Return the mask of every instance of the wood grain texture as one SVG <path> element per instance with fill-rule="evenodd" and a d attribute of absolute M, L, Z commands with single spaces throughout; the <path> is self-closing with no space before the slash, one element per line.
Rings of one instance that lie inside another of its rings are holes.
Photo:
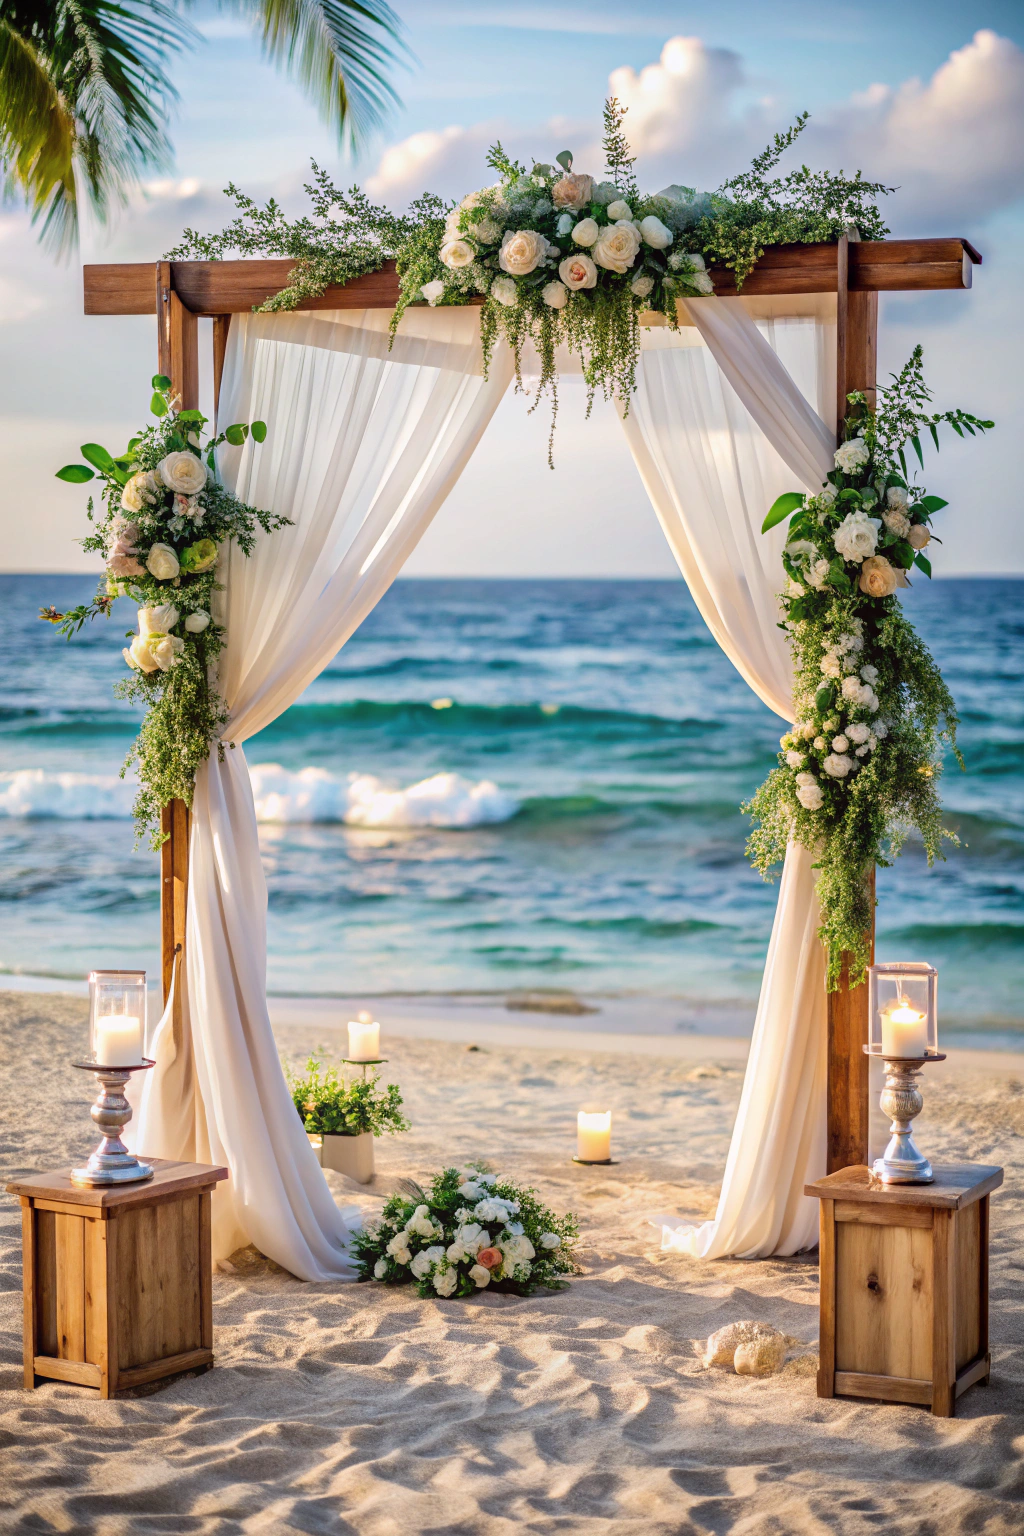
<path fill-rule="evenodd" d="M 850 262 L 849 287 L 851 291 L 919 291 L 969 287 L 964 262 L 981 264 L 980 254 L 962 238 L 861 242 Z M 293 262 L 276 260 L 164 263 L 182 302 L 196 314 L 209 315 L 247 312 L 287 285 Z M 765 252 L 742 288 L 745 293 L 760 295 L 836 291 L 836 244 L 776 246 Z M 89 264 L 83 268 L 84 313 L 95 315 L 155 313 L 153 267 L 151 263 Z M 378 273 L 359 278 L 341 288 L 332 288 L 302 307 L 312 309 L 361 308 L 393 308 L 398 299 L 398 282 L 393 262 L 387 262 Z M 716 291 L 724 297 L 736 292 L 734 274 L 726 268 L 711 268 Z"/>
<path fill-rule="evenodd" d="M 124 1372 L 202 1347 L 199 1260 L 199 1194 L 186 1193 L 175 1200 L 132 1208 L 118 1214 L 119 1243 L 117 1326 L 119 1366 L 119 1385 Z"/>
<path fill-rule="evenodd" d="M 73 1215 L 55 1215 L 57 1354 L 60 1359 L 81 1361 L 85 1360 L 85 1218 L 80 1212 Z"/>
<path fill-rule="evenodd" d="M 71 1384 L 100 1388 L 100 1372 L 97 1366 L 89 1362 L 68 1360 L 45 1356 L 37 1356 L 34 1362 L 34 1375 Z"/>
<path fill-rule="evenodd" d="M 216 425 L 225 357 L 229 335 L 231 316 L 227 315 L 214 315 L 212 325 L 213 373 L 214 417 Z"/>
<path fill-rule="evenodd" d="M 958 1372 L 955 1385 L 955 1397 L 957 1398 L 971 1386 L 978 1382 L 984 1382 L 988 1380 L 991 1366 L 990 1357 L 986 1352 Z"/>
<path fill-rule="evenodd" d="M 155 1362 L 121 1371 L 119 1378 L 119 1391 L 123 1392 L 188 1371 L 213 1366 L 212 1350 L 205 1348 L 199 1348 Z"/>
<path fill-rule="evenodd" d="M 849 1223 L 836 1226 L 836 1343 L 835 1348 L 836 1370 L 888 1377 L 923 1379 L 932 1377 L 933 1345 L 932 1234 L 917 1228 L 873 1227 Z"/>
<path fill-rule="evenodd" d="M 955 1241 L 954 1224 L 956 1217 L 953 1210 L 936 1211 L 932 1237 L 932 1296 L 933 1300 L 932 1375 L 933 1384 L 932 1412 L 934 1416 L 951 1417 L 955 1410 Z"/>
<path fill-rule="evenodd" d="M 981 1290 L 982 1268 L 980 1240 L 981 1236 L 981 1202 L 974 1202 L 954 1214 L 954 1361 L 957 1373 L 977 1358 L 983 1347 L 981 1337 Z"/>
<path fill-rule="evenodd" d="M 819 1261 L 820 1291 L 819 1316 L 819 1368 L 817 1378 L 817 1396 L 830 1399 L 835 1394 L 835 1346 L 836 1312 L 835 1228 L 833 1216 L 833 1201 L 823 1197 L 820 1213 Z"/>
<path fill-rule="evenodd" d="M 34 1227 L 34 1214 L 31 1202 L 22 1196 L 21 1203 L 23 1274 L 23 1384 L 26 1389 L 32 1390 L 35 1384 L 34 1359 L 37 1349 L 37 1326 L 36 1315 L 37 1293 L 36 1270 L 36 1247 Z"/>
<path fill-rule="evenodd" d="M 934 1183 L 925 1185 L 884 1185 L 875 1180 L 870 1168 L 863 1164 L 840 1169 L 804 1186 L 804 1193 L 813 1197 L 904 1206 L 918 1206 L 948 1209 L 960 1209 L 987 1195 L 1003 1183 L 1003 1169 L 989 1165 L 961 1164 L 933 1164 Z"/>
<path fill-rule="evenodd" d="M 40 1355 L 57 1357 L 58 1352 L 57 1309 L 56 1236 L 56 1214 L 49 1212 L 35 1212 L 33 1230 L 35 1249 L 34 1277 L 35 1287 L 35 1319 L 36 1351 Z"/>
<path fill-rule="evenodd" d="M 928 1207 L 923 1208 L 903 1205 L 892 1205 L 836 1200 L 834 1204 L 835 1221 L 867 1225 L 913 1227 L 930 1230 L 933 1224 L 932 1210 Z"/>
<path fill-rule="evenodd" d="M 161 971 L 165 1006 L 170 992 L 175 954 L 180 944 L 183 965 L 186 929 L 191 811 L 183 800 L 173 800 L 161 812 L 161 829 L 165 839 L 161 846 Z"/>
<path fill-rule="evenodd" d="M 156 1158 L 151 1158 L 154 1174 L 151 1180 L 134 1185 L 99 1187 L 75 1186 L 70 1180 L 70 1170 L 30 1174 L 6 1184 L 7 1192 L 18 1196 L 52 1198 L 77 1207 L 94 1207 L 99 1210 L 147 1203 L 157 1197 L 208 1188 L 229 1176 L 225 1167 Z"/>
<path fill-rule="evenodd" d="M 201 1191 L 198 1197 L 198 1270 L 200 1282 L 200 1331 L 199 1342 L 202 1347 L 212 1349 L 213 1333 L 212 1286 L 209 1278 L 212 1274 L 212 1194 L 208 1191 Z"/>
<path fill-rule="evenodd" d="M 862 1048 L 868 1043 L 868 987 L 866 982 L 855 988 L 850 987 L 849 957 L 845 955 L 838 989 L 827 994 L 827 1127 L 826 1166 L 828 1172 L 865 1162 L 868 1154 L 869 1113 L 869 1061 Z M 866 875 L 873 919 L 869 935 L 871 959 L 874 954 L 874 920 L 875 872 L 873 867 Z"/>
<path fill-rule="evenodd" d="M 836 1395 L 924 1406 L 931 1406 L 932 1384 L 930 1379 L 899 1378 L 873 1375 L 861 1372 L 836 1372 Z"/>

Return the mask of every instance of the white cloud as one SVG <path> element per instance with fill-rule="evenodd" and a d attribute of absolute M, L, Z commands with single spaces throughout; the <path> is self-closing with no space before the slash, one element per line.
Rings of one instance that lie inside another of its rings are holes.
<path fill-rule="evenodd" d="M 790 158 L 833 169 L 861 167 L 866 177 L 899 185 L 900 191 L 886 204 L 888 217 L 904 231 L 927 227 L 937 231 L 976 222 L 1024 194 L 1024 53 L 1011 40 L 980 30 L 966 46 L 954 52 L 927 82 L 912 79 L 894 88 L 875 84 L 812 121 Z M 709 47 L 700 38 L 677 36 L 666 41 L 658 61 L 636 70 L 627 65 L 611 72 L 608 89 L 628 108 L 627 134 L 640 160 L 641 183 L 652 188 L 673 180 L 710 188 L 745 165 L 786 122 L 787 112 L 773 97 L 753 101 L 742 57 L 730 49 Z M 367 185 L 373 195 L 404 202 L 426 188 L 453 197 L 488 180 L 483 156 L 496 137 L 521 159 L 549 158 L 563 147 L 573 147 L 579 167 L 601 170 L 595 123 L 554 118 L 532 130 L 492 121 L 415 134 L 387 151 Z"/>

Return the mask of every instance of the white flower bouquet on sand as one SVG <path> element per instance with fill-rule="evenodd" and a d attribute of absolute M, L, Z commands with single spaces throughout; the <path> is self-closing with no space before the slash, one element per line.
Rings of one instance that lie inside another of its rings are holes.
<path fill-rule="evenodd" d="M 416 1195 L 393 1194 L 378 1219 L 357 1235 L 353 1244 L 362 1279 L 388 1283 L 416 1283 L 421 1297 L 467 1297 L 490 1288 L 525 1295 L 540 1287 L 563 1289 L 566 1276 L 580 1272 L 573 1255 L 579 1227 L 575 1215 L 556 1216 L 538 1201 L 533 1190 L 491 1174 L 478 1164 L 463 1169 L 447 1168 L 435 1176 L 428 1192 L 415 1185 Z"/>

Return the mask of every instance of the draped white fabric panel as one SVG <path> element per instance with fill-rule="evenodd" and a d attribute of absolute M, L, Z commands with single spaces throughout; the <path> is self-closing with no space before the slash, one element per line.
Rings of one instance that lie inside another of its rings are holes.
<path fill-rule="evenodd" d="M 690 300 L 682 330 L 645 330 L 638 387 L 623 423 L 634 460 L 698 608 L 721 647 L 759 697 L 787 722 L 792 720 L 792 663 L 784 634 L 778 627 L 784 526 L 762 536 L 760 526 L 773 499 L 787 488 L 817 489 L 831 465 L 834 440 L 827 418 L 834 414 L 834 374 L 828 341 L 835 327 L 825 307 L 789 315 L 779 302 L 768 312 L 743 300 Z M 802 1184 L 824 1171 L 826 1034 L 823 949 L 816 936 L 819 918 L 810 853 L 794 844 L 788 850 L 742 1095 L 716 1218 L 698 1228 L 665 1229 L 664 1244 L 708 1258 L 793 1253 L 816 1242 L 817 1205 L 802 1195 Z"/>
<path fill-rule="evenodd" d="M 498 348 L 484 380 L 476 309 L 411 310 L 390 354 L 385 311 L 236 316 L 232 324 L 219 411 L 222 422 L 266 420 L 267 443 L 223 451 L 220 467 L 226 485 L 251 504 L 290 516 L 294 526 L 259 540 L 249 560 L 231 547 L 224 562 L 226 644 L 218 680 L 230 712 L 222 756 L 215 751 L 198 776 L 193 807 L 185 976 L 185 1039 L 174 1041 L 170 1008 L 157 1031 L 154 1068 L 140 1115 L 138 1143 L 149 1155 L 202 1158 L 229 1166 L 231 1180 L 214 1196 L 214 1257 L 224 1257 L 246 1241 L 304 1279 L 353 1278 L 345 1217 L 335 1204 L 290 1100 L 270 1026 L 266 1002 L 266 893 L 251 786 L 241 744 L 287 708 L 351 635 L 391 584 L 463 469 L 512 376 L 511 358 Z"/>

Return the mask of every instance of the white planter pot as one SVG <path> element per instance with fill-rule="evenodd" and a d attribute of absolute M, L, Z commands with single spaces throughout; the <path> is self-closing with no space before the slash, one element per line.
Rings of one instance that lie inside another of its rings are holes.
<path fill-rule="evenodd" d="M 326 1134 L 321 1137 L 310 1136 L 310 1141 L 318 1152 L 321 1166 L 346 1176 L 361 1184 L 368 1184 L 374 1178 L 374 1139 L 372 1134 L 367 1132 L 356 1136 Z M 317 1150 L 317 1142 L 321 1143 Z"/>

